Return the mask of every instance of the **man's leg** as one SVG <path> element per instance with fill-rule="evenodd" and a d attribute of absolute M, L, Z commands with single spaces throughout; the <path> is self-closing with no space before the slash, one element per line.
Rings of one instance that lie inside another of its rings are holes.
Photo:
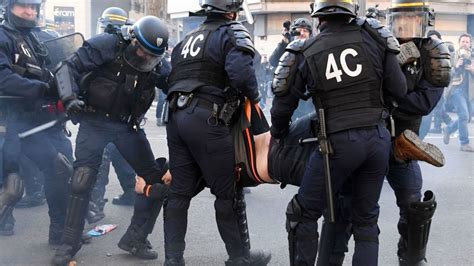
<path fill-rule="evenodd" d="M 387 179 L 395 194 L 398 206 L 400 210 L 400 216 L 398 224 L 398 230 L 400 235 L 400 239 L 398 245 L 398 251 L 397 253 L 401 261 L 407 260 L 408 244 L 408 213 L 409 207 L 412 202 L 419 202 L 421 199 L 422 177 L 420 168 L 417 161 L 411 161 L 408 163 L 397 163 L 392 160 L 390 164 L 389 171 L 387 175 Z"/>
<path fill-rule="evenodd" d="M 150 184 L 161 184 L 160 188 L 162 188 L 163 198 L 158 200 L 149 199 L 142 195 L 137 196 L 135 200 L 134 213 L 127 231 L 118 244 L 121 249 L 131 252 L 134 255 L 143 259 L 156 259 L 158 255 L 155 251 L 151 250 L 151 246 L 146 237 L 152 232 L 155 223 L 163 204 L 163 201 L 168 192 L 168 188 L 163 183 L 161 179 L 164 173 L 163 165 L 159 165 L 155 159 L 149 143 L 143 131 L 142 130 L 136 131 L 129 129 L 129 131 L 121 134 L 114 142 L 119 152 L 131 166 L 137 174 L 145 179 Z"/>
<path fill-rule="evenodd" d="M 124 158 L 118 150 L 114 144 L 110 144 L 109 149 L 111 162 L 114 167 L 116 173 L 121 186 L 124 193 L 121 195 L 116 197 L 112 200 L 112 204 L 121 205 L 126 205 L 130 206 L 134 204 L 135 200 L 135 193 L 134 189 L 135 183 L 135 172 L 128 162 Z"/>

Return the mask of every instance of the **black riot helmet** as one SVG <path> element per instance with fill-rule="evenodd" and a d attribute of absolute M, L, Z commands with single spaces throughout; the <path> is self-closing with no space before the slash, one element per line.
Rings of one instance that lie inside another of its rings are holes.
<path fill-rule="evenodd" d="M 353 3 L 353 0 L 316 0 L 313 7 L 313 11 L 311 15 L 313 17 L 331 16 L 336 15 L 343 15 L 352 17 L 356 17 L 356 9 Z"/>
<path fill-rule="evenodd" d="M 200 5 L 203 9 L 205 13 L 223 13 L 238 12 L 242 10 L 242 5 L 244 1 L 245 0 L 200 0 Z"/>
<path fill-rule="evenodd" d="M 97 28 L 96 33 L 98 34 L 106 32 L 109 33 L 115 33 L 119 31 L 122 26 L 127 25 L 132 25 L 129 19 L 126 11 L 118 7 L 110 7 L 105 9 L 102 14 L 99 18 L 97 24 Z"/>
<path fill-rule="evenodd" d="M 428 26 L 434 26 L 434 14 L 430 8 L 427 0 L 392 0 L 391 7 L 387 11 L 387 25 L 397 39 L 425 38 L 426 36 Z"/>
<path fill-rule="evenodd" d="M 305 18 L 298 18 L 296 19 L 295 19 L 291 26 L 290 31 L 291 34 L 294 35 L 298 28 L 302 28 L 307 29 L 312 35 L 312 25 L 311 21 Z M 299 35 L 299 34 L 300 33 L 296 34 Z"/>
<path fill-rule="evenodd" d="M 146 16 L 141 18 L 133 24 L 129 31 L 129 35 L 127 39 L 131 40 L 130 44 L 127 47 L 124 52 L 124 59 L 130 66 L 138 71 L 145 72 L 149 72 L 159 64 L 164 55 L 164 52 L 167 50 L 169 33 L 166 24 L 161 20 L 154 16 Z"/>
<path fill-rule="evenodd" d="M 32 28 L 44 25 L 44 16 L 43 12 L 44 0 L 7 0 L 7 5 L 5 9 L 5 15 L 4 19 L 12 26 L 18 28 Z M 32 20 L 25 19 L 17 16 L 12 13 L 12 9 L 15 8 L 15 4 L 21 7 L 30 6 L 31 4 L 36 11 L 36 19 Z"/>

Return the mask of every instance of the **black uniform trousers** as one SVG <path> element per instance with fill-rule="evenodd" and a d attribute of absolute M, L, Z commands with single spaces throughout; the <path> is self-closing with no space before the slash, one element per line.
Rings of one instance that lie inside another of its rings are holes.
<path fill-rule="evenodd" d="M 102 157 L 105 146 L 109 143 L 114 143 L 118 150 L 139 176 L 143 177 L 149 184 L 158 183 L 162 183 L 160 166 L 156 162 L 150 145 L 143 130 L 133 128 L 128 124 L 106 116 L 95 114 L 87 114 L 82 117 L 76 142 L 74 169 L 73 179 L 71 183 L 71 200 L 68 206 L 68 216 L 66 219 L 65 229 L 72 230 L 73 235 L 66 239 L 63 237 L 65 244 L 73 246 L 77 249 L 80 245 L 80 234 L 84 227 L 84 221 L 91 192 L 96 181 L 98 169 L 102 161 Z M 142 224 L 148 222 L 147 218 L 152 218 L 157 219 L 152 208 L 156 205 L 143 195 L 137 195 L 135 206 L 136 210 L 132 219 Z M 85 167 L 90 168 L 93 173 L 86 177 L 91 180 L 76 180 L 84 177 L 76 174 L 77 169 Z M 87 202 L 87 204 L 81 204 L 80 210 L 71 210 L 76 206 L 80 206 L 73 200 Z M 77 217 L 69 217 L 73 215 Z"/>
<path fill-rule="evenodd" d="M 352 129 L 330 134 L 329 137 L 334 151 L 329 158 L 332 181 L 333 193 L 340 192 L 345 182 L 350 180 L 352 184 L 352 195 L 351 202 L 352 210 L 353 232 L 355 243 L 355 249 L 353 259 L 353 265 L 377 265 L 378 251 L 378 238 L 379 230 L 377 224 L 379 212 L 379 207 L 378 203 L 385 175 L 388 169 L 388 162 L 390 150 L 390 135 L 387 129 L 381 126 L 370 128 Z M 297 239 L 302 239 L 301 243 L 297 243 L 297 265 L 313 265 L 315 260 L 314 242 L 309 243 L 306 236 L 317 235 L 317 221 L 322 215 L 327 206 L 324 177 L 323 156 L 316 149 L 310 157 L 297 197 L 298 200 L 305 212 L 308 220 L 300 223 L 296 228 L 295 234 Z"/>
<path fill-rule="evenodd" d="M 167 203 L 164 208 L 165 252 L 167 258 L 182 258 L 185 250 L 185 236 L 187 228 L 187 214 L 191 198 L 195 195 L 196 189 L 199 185 L 200 178 L 203 177 L 211 192 L 216 198 L 214 205 L 216 213 L 216 219 L 220 235 L 224 242 L 230 258 L 245 256 L 248 251 L 244 246 L 239 230 L 238 220 L 234 204 L 236 185 L 234 174 L 235 165 L 233 140 L 230 128 L 221 123 L 217 123 L 210 110 L 197 104 L 202 99 L 195 99 L 188 107 L 171 113 L 167 127 L 167 136 L 170 159 L 170 170 L 173 178 Z"/>
<path fill-rule="evenodd" d="M 49 209 L 50 223 L 55 224 L 62 225 L 66 214 L 67 200 L 68 191 L 67 188 L 68 177 L 56 175 L 55 162 L 59 152 L 65 155 L 70 154 L 72 147 L 65 136 L 59 137 L 63 132 L 57 128 L 53 128 L 30 136 L 23 139 L 18 138 L 18 134 L 49 121 L 42 116 L 37 116 L 30 113 L 21 113 L 17 114 L 11 113 L 8 119 L 4 147 L 4 170 L 5 176 L 11 173 L 19 173 L 20 169 L 19 161 L 22 154 L 23 154 L 33 161 L 44 176 L 44 189 Z"/>

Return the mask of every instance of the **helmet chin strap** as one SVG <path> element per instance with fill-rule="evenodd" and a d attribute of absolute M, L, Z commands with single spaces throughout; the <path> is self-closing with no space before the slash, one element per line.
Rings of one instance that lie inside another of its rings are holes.
<path fill-rule="evenodd" d="M 13 14 L 10 9 L 8 9 L 7 14 L 7 19 L 10 24 L 16 28 L 32 28 L 37 27 L 37 24 L 35 20 L 32 21 L 21 18 Z"/>

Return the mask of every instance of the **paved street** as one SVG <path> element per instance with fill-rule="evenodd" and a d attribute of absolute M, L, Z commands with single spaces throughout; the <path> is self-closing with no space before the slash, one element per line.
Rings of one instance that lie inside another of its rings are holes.
<path fill-rule="evenodd" d="M 439 146 L 446 156 L 446 167 L 436 168 L 421 162 L 424 179 L 423 187 L 435 192 L 438 203 L 438 207 L 432 224 L 428 252 L 428 259 L 431 265 L 474 265 L 474 199 L 473 195 L 474 185 L 474 153 L 460 152 L 457 138 L 452 139 L 450 145 L 443 145 L 441 135 L 429 135 L 426 140 Z M 274 185 L 265 185 L 251 189 L 251 194 L 246 194 L 252 248 L 263 248 L 271 251 L 273 256 L 270 265 L 288 265 L 287 238 L 285 228 L 285 211 L 287 203 L 296 192 L 296 188 L 288 187 L 283 190 Z M 0 265 L 48 265 L 55 250 L 47 245 L 48 223 L 47 207 L 44 205 L 36 208 L 15 210 L 16 223 L 14 236 L 0 238 Z M 162 265 L 164 257 L 162 214 L 158 219 L 155 230 L 150 239 L 159 254 L 158 261 L 145 261 L 134 258 L 119 249 L 116 244 L 127 228 L 133 208 L 117 206 L 107 203 L 106 208 L 106 218 L 100 224 L 114 223 L 119 225 L 116 230 L 104 236 L 93 239 L 92 243 L 84 246 L 77 255 L 78 265 Z M 189 220 L 185 258 L 188 265 L 223 265 L 226 255 L 223 243 L 220 239 L 214 217 L 213 196 L 206 189 L 192 201 L 189 213 Z M 380 201 L 381 213 L 379 224 L 381 231 L 379 265 L 397 265 L 396 248 L 398 237 L 396 226 L 398 211 L 392 189 L 385 183 Z M 148 121 L 146 125 L 146 131 L 156 156 L 167 156 L 165 128 L 155 126 L 154 108 L 148 114 Z M 121 192 L 115 173 L 111 171 L 110 182 L 106 195 L 110 201 Z M 474 124 L 470 123 L 471 143 L 474 143 Z M 345 259 L 345 265 L 351 265 L 351 255 Z M 353 252 L 352 244 L 349 253 Z"/>

